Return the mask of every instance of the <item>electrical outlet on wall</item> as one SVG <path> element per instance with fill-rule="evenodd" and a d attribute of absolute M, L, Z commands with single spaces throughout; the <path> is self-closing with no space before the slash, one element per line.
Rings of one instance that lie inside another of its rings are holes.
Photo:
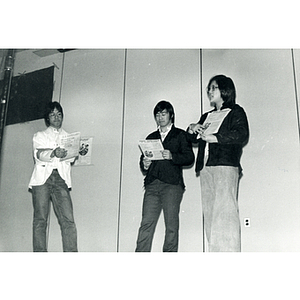
<path fill-rule="evenodd" d="M 246 227 L 250 227 L 250 218 L 244 218 L 244 226 Z"/>

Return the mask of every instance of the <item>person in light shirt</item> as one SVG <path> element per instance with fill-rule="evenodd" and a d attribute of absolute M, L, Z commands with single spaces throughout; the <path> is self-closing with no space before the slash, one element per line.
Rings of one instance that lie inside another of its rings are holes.
<path fill-rule="evenodd" d="M 248 141 L 249 137 L 249 127 L 247 117 L 243 108 L 236 103 L 236 93 L 235 86 L 231 78 L 224 75 L 216 75 L 210 79 L 207 88 L 207 95 L 211 105 L 214 109 L 203 114 L 198 123 L 193 123 L 189 125 L 188 130 L 190 140 L 195 143 L 198 143 L 198 152 L 196 162 L 196 173 L 200 173 L 201 192 L 201 196 L 204 220 L 204 225 L 207 241 L 207 250 L 210 252 L 237 252 L 241 251 L 241 242 L 239 213 L 237 197 L 238 193 L 238 186 L 242 171 L 240 160 L 242 154 L 242 150 Z"/>
<path fill-rule="evenodd" d="M 178 252 L 179 226 L 179 217 L 180 205 L 185 188 L 182 171 L 182 167 L 191 165 L 194 161 L 194 154 L 192 149 L 192 145 L 187 139 L 187 133 L 183 130 L 176 127 L 174 123 L 175 117 L 175 113 L 172 105 L 168 101 L 162 100 L 155 107 L 153 113 L 158 127 L 157 130 L 148 135 L 147 140 L 155 139 L 153 140 L 161 139 L 164 148 L 161 160 L 151 160 L 143 155 L 140 158 L 140 167 L 142 172 L 145 176 L 144 183 L 145 190 L 143 202 L 142 215 L 142 219 L 139 230 L 135 252 L 150 252 L 156 225 L 160 215 L 163 210 L 165 226 L 165 238 L 163 246 L 163 252 Z"/>
<path fill-rule="evenodd" d="M 71 164 L 75 158 L 61 160 L 67 156 L 67 150 L 59 147 L 59 141 L 60 137 L 68 133 L 62 129 L 63 115 L 63 110 L 61 106 L 58 102 L 50 102 L 46 109 L 45 116 L 46 130 L 35 133 L 33 137 L 33 144 L 34 168 L 29 184 L 29 188 L 32 193 L 33 207 L 34 211 L 33 218 L 33 252 L 47 252 L 47 225 L 51 202 L 61 230 L 63 249 L 64 252 L 77 252 L 77 229 L 74 221 L 72 200 L 70 195 L 71 183 Z"/>

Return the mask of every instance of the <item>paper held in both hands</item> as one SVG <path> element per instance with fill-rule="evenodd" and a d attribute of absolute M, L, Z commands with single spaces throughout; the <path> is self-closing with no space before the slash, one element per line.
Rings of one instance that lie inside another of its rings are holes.
<path fill-rule="evenodd" d="M 139 140 L 139 141 L 138 145 L 145 157 L 151 160 L 163 160 L 162 152 L 164 149 L 162 143 L 160 139 L 152 139 L 150 140 Z"/>
<path fill-rule="evenodd" d="M 59 147 L 67 150 L 67 156 L 64 158 L 59 159 L 62 161 L 63 161 L 68 159 L 77 157 L 79 155 L 80 137 L 80 132 L 76 132 L 74 133 L 68 134 L 61 137 L 59 141 Z"/>
<path fill-rule="evenodd" d="M 220 111 L 214 111 L 208 114 L 208 115 L 203 125 L 206 128 L 204 132 L 205 135 L 209 135 L 212 134 L 217 133 L 223 121 L 227 115 L 231 110 L 232 109 L 228 108 Z M 197 138 L 198 140 L 200 137 L 200 135 L 198 135 Z"/>

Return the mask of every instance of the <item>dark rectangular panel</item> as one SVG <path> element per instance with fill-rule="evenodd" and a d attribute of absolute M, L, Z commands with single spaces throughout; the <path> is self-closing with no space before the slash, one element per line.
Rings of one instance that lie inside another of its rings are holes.
<path fill-rule="evenodd" d="M 26 122 L 44 118 L 45 105 L 52 101 L 53 91 L 53 86 L 54 66 L 51 67 L 13 77 L 7 112 L 6 125 Z"/>

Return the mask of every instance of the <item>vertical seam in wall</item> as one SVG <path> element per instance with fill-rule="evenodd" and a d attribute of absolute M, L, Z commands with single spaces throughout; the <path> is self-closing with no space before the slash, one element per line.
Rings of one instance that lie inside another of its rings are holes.
<path fill-rule="evenodd" d="M 202 58 L 203 60 L 203 53 L 201 48 L 199 53 L 200 59 L 199 69 L 199 73 L 200 79 L 199 77 L 200 91 L 200 108 L 201 110 L 200 115 L 204 114 L 203 113 L 203 82 L 202 84 L 203 76 L 203 63 Z M 205 252 L 205 239 L 204 222 L 204 216 L 202 211 L 202 251 Z"/>
<path fill-rule="evenodd" d="M 51 210 L 51 204 L 49 201 L 49 210 L 47 224 L 46 239 L 46 248 L 48 249 L 49 240 L 50 232 L 50 228 Z M 62 89 L 63 77 L 64 67 L 65 53 L 63 53 L 62 64 L 61 73 L 60 86 L 59 97 L 58 102 L 61 103 L 61 97 Z"/>
<path fill-rule="evenodd" d="M 200 54 L 199 52 L 200 59 L 200 63 L 199 68 L 200 70 L 199 74 L 200 72 L 200 77 L 199 82 L 200 80 L 200 102 L 201 116 L 203 113 L 203 98 L 202 94 L 203 96 L 202 81 L 202 77 L 203 73 L 202 72 L 203 68 L 202 61 L 202 49 L 200 49 Z"/>
<path fill-rule="evenodd" d="M 295 62 L 294 53 L 293 49 L 291 49 L 292 60 L 293 72 L 294 82 L 295 94 L 296 108 L 297 118 L 298 126 L 299 142 L 300 140 L 300 126 L 299 109 L 298 93 L 297 90 L 297 81 L 296 77 Z"/>
<path fill-rule="evenodd" d="M 64 70 L 65 58 L 65 53 L 63 53 L 62 64 L 61 78 L 60 85 L 59 99 L 59 103 L 61 103 L 61 95 L 62 91 L 63 77 Z"/>
<path fill-rule="evenodd" d="M 124 68 L 123 75 L 124 73 L 123 88 L 123 97 L 122 102 L 123 100 L 122 106 L 123 104 L 122 115 L 122 124 L 121 128 L 122 128 L 121 136 L 120 163 L 120 169 L 119 188 L 118 210 L 117 231 L 117 252 L 119 252 L 120 226 L 120 220 L 121 204 L 122 184 L 123 161 L 124 140 L 124 136 L 125 118 L 125 99 L 126 79 L 127 59 L 127 49 L 125 49 L 124 56 Z"/>

